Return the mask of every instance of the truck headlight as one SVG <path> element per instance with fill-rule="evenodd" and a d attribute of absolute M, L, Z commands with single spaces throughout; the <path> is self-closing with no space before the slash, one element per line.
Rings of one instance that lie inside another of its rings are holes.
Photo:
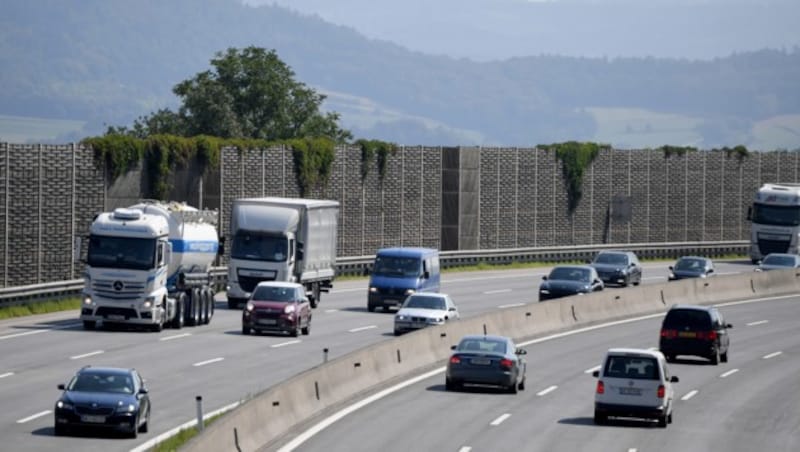
<path fill-rule="evenodd" d="M 154 296 L 149 296 L 151 297 L 146 297 L 142 305 L 143 309 L 150 309 L 154 306 L 155 298 Z"/>

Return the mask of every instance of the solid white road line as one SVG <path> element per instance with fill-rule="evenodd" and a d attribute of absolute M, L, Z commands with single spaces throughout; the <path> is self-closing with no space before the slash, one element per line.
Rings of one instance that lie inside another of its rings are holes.
<path fill-rule="evenodd" d="M 0 378 L 5 378 L 14 375 L 14 373 L 12 372 L 6 372 L 8 373 L 0 374 Z"/>
<path fill-rule="evenodd" d="M 225 359 L 223 357 L 219 357 L 217 358 L 216 358 L 196 363 L 193 364 L 194 367 L 198 367 L 213 363 L 219 362 Z"/>
<path fill-rule="evenodd" d="M 501 305 L 497 307 L 500 309 L 503 309 L 515 307 L 523 306 L 526 304 L 524 303 L 514 303 L 512 304 Z"/>
<path fill-rule="evenodd" d="M 751 322 L 746 324 L 746 326 L 753 326 L 765 324 L 769 322 L 768 320 L 759 320 L 761 321 L 757 321 Z"/>
<path fill-rule="evenodd" d="M 691 391 L 682 397 L 681 396 L 681 400 L 685 401 L 690 399 L 695 396 L 698 392 L 698 390 L 693 390 Z"/>
<path fill-rule="evenodd" d="M 301 340 L 292 340 L 285 342 L 271 345 L 271 348 L 277 348 L 286 346 L 294 344 L 301 343 Z"/>
<path fill-rule="evenodd" d="M 133 449 L 129 452 L 143 452 L 148 451 L 151 449 L 157 444 L 178 434 L 182 430 L 191 428 L 197 425 L 197 420 L 193 419 L 182 424 L 149 440 Z M 237 407 L 241 402 L 234 402 L 234 403 L 213 411 L 207 413 L 202 417 L 205 421 L 217 415 L 231 410 Z"/>
<path fill-rule="evenodd" d="M 348 332 L 353 333 L 377 328 L 377 326 L 375 325 L 371 325 L 369 326 L 361 327 L 348 330 Z"/>
<path fill-rule="evenodd" d="M 497 426 L 499 425 L 511 416 L 511 414 L 507 413 L 505 413 L 500 416 L 494 420 L 489 424 L 492 426 Z"/>
<path fill-rule="evenodd" d="M 720 375 L 720 378 L 725 378 L 739 371 L 739 369 L 732 369 Z"/>
<path fill-rule="evenodd" d="M 599 371 L 601 369 L 601 365 L 597 365 L 597 366 L 590 368 L 584 371 L 585 374 L 591 374 L 595 371 Z"/>
<path fill-rule="evenodd" d="M 553 385 L 541 391 L 536 394 L 538 396 L 543 396 L 557 389 L 557 385 Z"/>
<path fill-rule="evenodd" d="M 782 351 L 778 351 L 778 352 L 771 353 L 764 356 L 763 355 L 763 359 L 770 359 L 774 357 L 778 356 L 782 354 Z"/>
<path fill-rule="evenodd" d="M 104 353 L 104 351 L 102 350 L 99 350 L 95 351 L 79 355 L 77 355 L 70 357 L 71 360 L 75 360 L 87 357 L 98 355 Z"/>
<path fill-rule="evenodd" d="M 16 423 L 21 424 L 28 422 L 35 419 L 46 415 L 52 413 L 52 411 L 50 410 L 47 410 L 40 412 L 22 419 L 16 421 Z"/>
<path fill-rule="evenodd" d="M 159 339 L 159 341 L 167 341 L 180 338 L 187 337 L 191 336 L 191 333 L 182 333 L 184 334 L 179 334 L 171 336 L 164 337 Z"/>
<path fill-rule="evenodd" d="M 493 290 L 482 292 L 487 295 L 503 293 L 507 293 L 512 291 L 512 289 L 500 289 L 496 290 Z"/>

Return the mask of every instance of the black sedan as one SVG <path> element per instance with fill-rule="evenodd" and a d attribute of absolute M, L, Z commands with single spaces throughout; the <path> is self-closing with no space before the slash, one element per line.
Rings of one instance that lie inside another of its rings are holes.
<path fill-rule="evenodd" d="M 509 337 L 490 335 L 469 335 L 463 337 L 458 345 L 450 347 L 454 350 L 447 364 L 445 386 L 448 391 L 459 389 L 465 384 L 474 384 L 498 386 L 512 393 L 525 389 L 526 365 L 525 360 L 520 356 L 526 354 L 526 350 L 517 348 Z"/>
<path fill-rule="evenodd" d="M 539 301 L 574 295 L 583 294 L 603 290 L 604 285 L 597 272 L 593 267 L 585 265 L 563 265 L 554 267 L 551 271 L 549 275 L 543 276 L 543 281 L 540 285 L 539 292 Z"/>
<path fill-rule="evenodd" d="M 150 402 L 147 390 L 140 375 L 135 369 L 131 369 L 87 366 L 79 370 L 67 385 L 61 384 L 57 387 L 64 391 L 55 406 L 55 435 L 63 435 L 72 427 L 98 428 L 120 431 L 133 438 L 137 437 L 138 432 L 147 432 L 150 419 Z"/>
<path fill-rule="evenodd" d="M 771 253 L 766 256 L 755 270 L 760 271 L 778 270 L 790 268 L 800 268 L 800 255 L 784 253 Z"/>
<path fill-rule="evenodd" d="M 691 278 L 705 278 L 714 275 L 714 266 L 712 260 L 706 257 L 690 256 L 685 256 L 678 259 L 675 265 L 669 267 L 670 272 L 669 281 Z"/>

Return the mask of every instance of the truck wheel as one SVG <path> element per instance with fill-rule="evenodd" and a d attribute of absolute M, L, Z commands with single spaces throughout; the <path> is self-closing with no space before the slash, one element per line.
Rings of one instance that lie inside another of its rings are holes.
<path fill-rule="evenodd" d="M 162 316 L 157 323 L 154 324 L 150 326 L 151 331 L 157 332 L 161 332 L 163 330 L 164 324 L 164 320 L 163 316 Z"/>
<path fill-rule="evenodd" d="M 321 292 L 319 283 L 313 283 L 312 286 L 312 295 L 309 300 L 311 305 L 312 309 L 317 307 L 319 303 L 321 296 Z"/>
<path fill-rule="evenodd" d="M 209 321 L 213 318 L 215 311 L 215 304 L 216 302 L 215 297 L 215 293 L 214 289 L 210 288 L 208 288 L 208 294 L 210 302 L 210 312 Z"/>
<path fill-rule="evenodd" d="M 177 329 L 182 329 L 184 325 L 185 319 L 185 308 L 186 298 L 184 293 L 181 293 L 178 297 L 175 303 L 175 310 L 174 317 L 171 323 L 172 328 Z"/>
<path fill-rule="evenodd" d="M 199 295 L 201 301 L 200 306 L 201 306 L 200 311 L 200 324 L 208 324 L 210 319 L 209 318 L 209 312 L 210 308 L 207 293 L 205 289 L 201 289 Z"/>
<path fill-rule="evenodd" d="M 229 297 L 227 301 L 228 307 L 229 309 L 234 310 L 234 309 L 238 309 L 238 304 L 235 300 L 231 300 Z"/>
<path fill-rule="evenodd" d="M 86 330 L 94 330 L 96 326 L 96 321 L 83 321 L 83 328 Z"/>
<path fill-rule="evenodd" d="M 242 326 L 242 334 L 245 335 L 249 335 L 251 330 L 250 329 L 250 328 L 246 326 Z"/>
<path fill-rule="evenodd" d="M 201 320 L 200 317 L 201 316 L 200 311 L 201 306 L 200 305 L 201 299 L 200 301 L 199 291 L 193 288 L 189 294 L 189 301 L 187 311 L 186 325 L 191 326 L 195 326 L 199 325 Z"/>

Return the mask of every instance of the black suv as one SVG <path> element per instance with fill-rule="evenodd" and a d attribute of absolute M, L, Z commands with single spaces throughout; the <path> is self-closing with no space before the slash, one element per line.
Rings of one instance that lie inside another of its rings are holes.
<path fill-rule="evenodd" d="M 134 369 L 87 366 L 79 370 L 67 385 L 59 384 L 58 388 L 64 392 L 56 403 L 54 411 L 55 421 L 55 435 L 63 435 L 69 427 L 77 427 L 102 428 L 121 431 L 133 438 L 137 437 L 138 432 L 147 432 L 150 421 L 150 402 L 147 390 L 139 373 Z"/>
<path fill-rule="evenodd" d="M 606 250 L 598 253 L 590 265 L 595 268 L 598 274 L 605 284 L 616 284 L 624 287 L 631 284 L 638 285 L 641 283 L 642 275 L 642 267 L 636 254 L 630 251 L 616 251 Z"/>
<path fill-rule="evenodd" d="M 673 361 L 677 355 L 684 355 L 697 356 L 709 359 L 713 365 L 728 361 L 729 337 L 726 329 L 732 328 L 732 324 L 726 324 L 719 310 L 713 307 L 689 305 L 674 305 L 667 313 L 663 321 L 660 336 L 659 349 L 664 354 L 667 361 Z"/>

